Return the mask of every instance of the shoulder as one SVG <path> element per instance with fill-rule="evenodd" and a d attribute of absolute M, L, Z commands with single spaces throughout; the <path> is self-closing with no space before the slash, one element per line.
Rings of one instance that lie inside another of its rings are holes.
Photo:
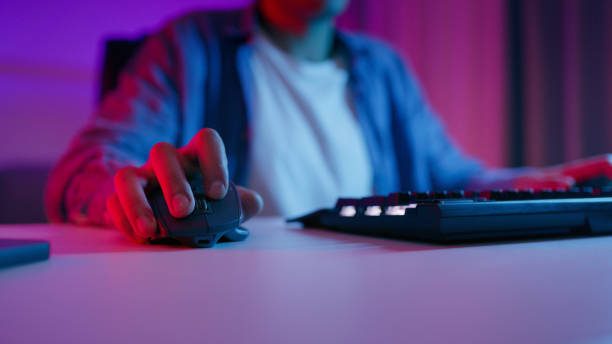
<path fill-rule="evenodd" d="M 382 81 L 387 87 L 391 88 L 391 92 L 418 92 L 418 86 L 414 74 L 407 61 L 389 44 L 382 40 L 361 34 L 339 32 L 338 38 L 346 50 L 349 58 L 354 67 L 354 71 L 361 74 L 368 74 L 370 78 L 375 78 Z"/>
<path fill-rule="evenodd" d="M 219 51 L 222 47 L 242 42 L 249 36 L 252 29 L 252 8 L 243 8 L 219 10 L 210 10 L 206 9 L 187 12 L 166 21 L 156 30 L 146 35 L 146 41 L 141 50 L 143 56 L 167 56 L 170 61 L 185 64 L 196 64 L 206 58 L 208 51 Z"/>
<path fill-rule="evenodd" d="M 367 35 L 340 31 L 338 37 L 343 45 L 347 50 L 350 57 L 355 60 L 360 60 L 372 65 L 373 66 L 380 66 L 393 69 L 404 66 L 403 60 L 399 53 L 388 43 L 382 40 Z"/>
<path fill-rule="evenodd" d="M 385 84 L 392 96 L 397 96 L 397 99 L 401 99 L 407 94 L 413 96 L 419 96 L 421 92 L 420 87 L 414 73 L 407 60 L 400 55 L 391 45 L 382 40 L 365 35 L 352 33 L 340 32 L 338 37 L 348 52 L 348 55 L 354 66 L 354 70 L 358 73 L 363 74 L 367 74 L 369 78 L 375 78 L 382 81 Z"/>
<path fill-rule="evenodd" d="M 162 26 L 161 32 L 169 32 L 180 33 L 194 30 L 205 36 L 216 35 L 216 36 L 233 35 L 238 35 L 242 34 L 247 35 L 251 33 L 254 18 L 252 7 L 239 7 L 241 8 L 219 9 L 206 9 L 194 10 L 175 17 L 165 22 Z"/>

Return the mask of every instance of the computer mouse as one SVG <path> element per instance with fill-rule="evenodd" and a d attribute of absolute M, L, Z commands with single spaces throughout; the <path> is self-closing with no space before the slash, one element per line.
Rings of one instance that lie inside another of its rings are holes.
<path fill-rule="evenodd" d="M 212 200 L 204 195 L 203 179 L 201 174 L 188 178 L 196 203 L 194 211 L 185 218 L 176 218 L 171 215 L 160 188 L 156 188 L 147 192 L 147 196 L 158 224 L 159 237 L 151 241 L 154 243 L 158 242 L 177 241 L 184 245 L 194 247 L 213 247 L 219 240 L 236 241 L 241 241 L 247 238 L 249 234 L 249 230 L 239 227 L 243 217 L 243 213 L 238 193 L 235 186 L 230 182 L 225 198 L 218 200 Z"/>

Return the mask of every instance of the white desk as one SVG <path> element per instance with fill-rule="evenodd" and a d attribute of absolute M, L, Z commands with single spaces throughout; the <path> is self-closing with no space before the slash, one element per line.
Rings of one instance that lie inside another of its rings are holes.
<path fill-rule="evenodd" d="M 212 249 L 192 249 L 135 245 L 110 230 L 51 225 L 0 226 L 0 238 L 42 238 L 52 241 L 52 255 L 49 261 L 0 270 L 0 343 L 159 343 L 574 343 L 612 343 L 612 237 L 460 247 L 444 247 L 339 234 L 315 230 L 303 230 L 287 226 L 280 219 L 260 218 L 247 223 L 253 234 L 246 242 L 222 244 Z"/>

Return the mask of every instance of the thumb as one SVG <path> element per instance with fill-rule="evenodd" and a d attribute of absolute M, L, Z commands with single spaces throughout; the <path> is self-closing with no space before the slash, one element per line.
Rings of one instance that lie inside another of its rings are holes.
<path fill-rule="evenodd" d="M 238 186 L 236 188 L 240 198 L 244 216 L 243 217 L 243 222 L 258 214 L 263 208 L 264 202 L 262 198 L 258 193 L 253 190 Z"/>

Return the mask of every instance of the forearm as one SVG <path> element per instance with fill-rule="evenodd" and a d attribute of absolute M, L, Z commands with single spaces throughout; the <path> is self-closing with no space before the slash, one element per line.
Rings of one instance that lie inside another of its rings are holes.
<path fill-rule="evenodd" d="M 536 172 L 538 168 L 522 167 L 520 168 L 508 168 L 486 169 L 474 176 L 469 182 L 465 188 L 469 190 L 484 190 L 507 189 L 519 188 L 519 182 L 524 176 L 532 174 Z"/>
<path fill-rule="evenodd" d="M 70 222 L 83 225 L 109 225 L 108 219 L 106 215 L 106 199 L 113 191 L 113 176 L 118 169 L 130 163 L 128 159 L 122 158 L 99 146 L 84 148 L 72 147 L 56 166 L 50 175 L 45 192 L 45 207 L 48 218 L 52 222 Z"/>
<path fill-rule="evenodd" d="M 575 185 L 577 180 L 573 175 L 564 173 L 563 168 L 555 167 L 535 168 L 525 167 L 523 168 L 499 169 L 487 170 L 472 179 L 469 185 L 469 189 L 478 190 L 505 189 L 531 189 L 535 190 L 552 189 L 566 189 Z"/>
<path fill-rule="evenodd" d="M 106 205 L 107 198 L 111 195 L 114 190 L 113 183 L 113 172 L 105 166 L 100 165 L 98 162 L 93 162 L 82 171 L 73 176 L 67 186 L 65 192 L 63 199 L 63 207 L 66 213 L 65 216 L 66 221 L 80 225 L 86 225 L 107 226 L 111 225 L 107 212 Z"/>
<path fill-rule="evenodd" d="M 572 178 L 579 183 L 597 177 L 604 177 L 612 179 L 612 154 L 605 154 L 603 155 L 595 156 L 583 159 L 576 160 L 559 165 L 549 167 L 545 169 L 553 173 L 558 173 Z"/>

